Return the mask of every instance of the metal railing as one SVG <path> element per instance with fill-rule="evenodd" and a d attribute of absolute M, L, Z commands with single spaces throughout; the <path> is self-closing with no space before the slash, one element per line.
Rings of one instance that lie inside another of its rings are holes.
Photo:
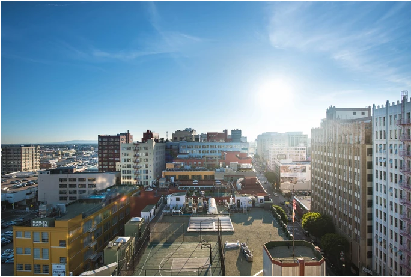
<path fill-rule="evenodd" d="M 397 125 L 407 125 L 411 124 L 411 119 L 409 118 L 403 118 L 398 120 L 397 121 Z"/>

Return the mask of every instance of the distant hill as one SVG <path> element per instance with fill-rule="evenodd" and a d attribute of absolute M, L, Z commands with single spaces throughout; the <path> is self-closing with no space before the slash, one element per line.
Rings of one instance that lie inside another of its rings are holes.
<path fill-rule="evenodd" d="M 27 143 L 9 144 L 2 144 L 2 146 L 11 145 L 50 145 L 54 145 L 52 144 L 59 145 L 63 145 L 70 144 L 68 145 L 85 144 L 98 144 L 98 141 L 94 140 L 71 140 L 73 141 L 55 142 L 47 142 L 31 143 Z"/>
<path fill-rule="evenodd" d="M 71 141 L 57 142 L 45 143 L 41 143 L 44 144 L 98 144 L 98 141 L 94 140 L 73 140 Z"/>

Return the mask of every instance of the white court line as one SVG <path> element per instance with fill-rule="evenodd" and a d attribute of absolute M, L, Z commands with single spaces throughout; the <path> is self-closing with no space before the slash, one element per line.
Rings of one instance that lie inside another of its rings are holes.
<path fill-rule="evenodd" d="M 252 276 L 257 276 L 261 274 L 262 272 L 263 274 L 263 270 L 261 270 L 254 275 Z"/>

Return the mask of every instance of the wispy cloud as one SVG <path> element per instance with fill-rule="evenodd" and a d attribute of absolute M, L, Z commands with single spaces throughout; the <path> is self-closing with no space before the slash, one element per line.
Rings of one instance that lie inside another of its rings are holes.
<path fill-rule="evenodd" d="M 161 41 L 157 42 L 157 46 L 165 52 L 169 52 L 176 61 L 182 65 L 180 61 L 177 56 L 178 54 L 182 54 L 195 43 L 207 41 L 207 39 L 202 38 L 177 31 L 171 31 L 162 26 L 167 26 L 163 19 L 158 11 L 156 4 L 153 2 L 147 2 L 148 6 L 148 10 L 149 20 L 152 26 L 157 32 L 161 36 Z"/>
<path fill-rule="evenodd" d="M 411 35 L 409 11 L 411 10 L 411 3 L 404 2 L 400 3 L 372 2 L 359 3 L 345 2 L 330 3 L 326 2 L 278 2 L 272 5 L 272 12 L 268 28 L 270 42 L 275 48 L 288 49 L 292 48 L 305 52 L 320 52 L 325 53 L 333 60 L 342 66 L 350 70 L 367 74 L 377 78 L 411 87 L 411 67 L 403 66 L 401 72 L 398 68 L 405 62 L 410 63 L 410 50 L 408 46 L 411 42 Z"/>

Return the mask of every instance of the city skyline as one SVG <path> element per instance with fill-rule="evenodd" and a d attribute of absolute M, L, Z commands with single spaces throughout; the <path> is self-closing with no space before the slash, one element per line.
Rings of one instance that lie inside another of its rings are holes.
<path fill-rule="evenodd" d="M 300 131 L 311 136 L 311 128 L 318 127 L 330 105 L 342 108 L 384 105 L 386 101 L 395 102 L 400 99 L 401 90 L 411 90 L 410 35 L 410 2 L 124 2 L 2 2 L 2 87 L 1 139 L 3 144 L 16 143 L 40 143 L 77 140 L 97 140 L 97 135 L 116 134 L 128 130 L 139 141 L 144 131 L 150 130 L 170 139 L 172 132 L 190 127 L 201 133 L 240 129 L 250 142 L 263 132 L 287 132 Z"/>

